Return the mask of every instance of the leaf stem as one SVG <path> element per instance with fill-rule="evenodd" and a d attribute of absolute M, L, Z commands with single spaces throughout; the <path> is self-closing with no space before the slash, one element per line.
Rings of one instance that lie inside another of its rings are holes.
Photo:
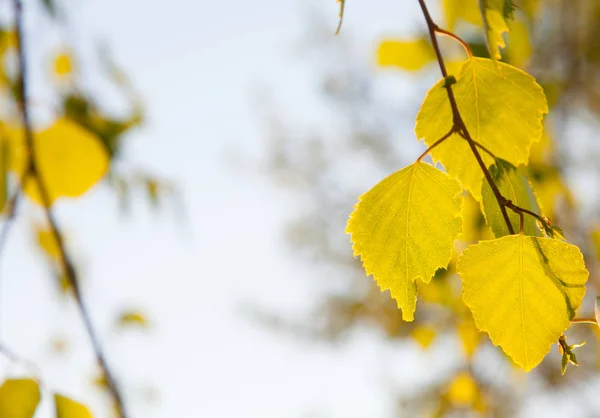
<path fill-rule="evenodd" d="M 467 53 L 469 57 L 473 57 L 473 54 L 468 44 L 461 38 L 455 34 L 449 31 L 443 29 L 436 25 L 435 25 L 434 29 L 436 33 L 438 33 L 449 37 L 459 42 L 463 47 Z"/>
<path fill-rule="evenodd" d="M 18 58 L 18 105 L 20 112 L 25 136 L 25 140 L 29 158 L 29 174 L 36 183 L 43 203 L 44 213 L 54 239 L 57 244 L 59 252 L 59 258 L 68 281 L 73 290 L 74 296 L 81 315 L 98 363 L 106 379 L 108 390 L 112 398 L 117 414 L 120 418 L 126 418 L 125 406 L 119 388 L 108 364 L 103 350 L 95 330 L 87 307 L 84 301 L 80 287 L 77 273 L 66 250 L 62 234 L 50 208 L 51 202 L 48 190 L 37 165 L 36 152 L 27 103 L 27 69 L 25 55 L 23 23 L 23 9 L 21 0 L 13 0 Z M 21 184 L 22 189 L 25 184 Z"/>
<path fill-rule="evenodd" d="M 424 151 L 418 158 L 416 161 L 419 162 L 436 147 L 443 142 L 448 138 L 455 132 L 454 128 L 453 127 L 450 131 Z"/>
<path fill-rule="evenodd" d="M 460 114 L 458 107 L 451 85 L 446 84 L 445 88 L 450 102 L 453 116 L 453 125 L 458 132 L 462 132 L 462 136 L 466 139 L 479 165 L 495 196 L 500 208 L 503 217 L 507 225 L 510 234 L 514 234 L 514 230 L 507 213 L 504 202 L 507 200 L 501 194 L 483 160 L 474 141 L 470 135 Z M 418 0 L 427 24 L 429 33 L 436 55 L 440 69 L 444 78 L 448 75 L 442 54 L 440 50 L 436 35 L 436 29 L 439 29 L 432 19 L 430 15 L 424 0 Z"/>
<path fill-rule="evenodd" d="M 575 318 L 570 321 L 572 323 L 589 323 L 597 325 L 599 325 L 595 318 Z"/>

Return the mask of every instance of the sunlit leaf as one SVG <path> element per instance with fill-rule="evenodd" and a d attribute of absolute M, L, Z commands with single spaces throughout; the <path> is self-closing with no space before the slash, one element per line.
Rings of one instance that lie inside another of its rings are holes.
<path fill-rule="evenodd" d="M 403 320 L 413 321 L 416 306 L 417 286 L 414 280 L 418 278 L 427 283 L 439 268 L 446 267 L 452 256 L 453 242 L 463 227 L 460 215 L 463 200 L 459 183 L 446 174 L 423 162 L 416 162 L 384 179 L 368 192 L 361 196 L 348 222 L 347 232 L 351 234 L 355 256 L 360 256 L 367 275 L 373 275 L 382 291 L 389 289 L 391 294 L 402 310 Z"/>
<path fill-rule="evenodd" d="M 535 196 L 527 178 L 515 167 L 511 164 L 503 160 L 499 159 L 489 170 L 492 177 L 502 196 L 510 200 L 519 207 L 529 210 L 537 214 L 541 214 Z M 487 181 L 483 181 L 482 192 L 482 201 L 487 222 L 497 238 L 510 234 L 509 230 L 492 189 Z M 528 214 L 523 217 L 524 222 L 523 231 L 525 235 L 536 236 L 541 236 L 541 233 L 536 224 L 536 219 Z M 520 218 L 518 214 L 507 208 L 507 213 L 514 232 L 519 233 Z"/>
<path fill-rule="evenodd" d="M 517 364 L 527 371 L 537 366 L 569 325 L 585 294 L 585 284 L 589 275 L 579 248 L 561 241 L 518 234 L 481 242 L 466 249 L 458 260 L 457 269 L 463 283 L 463 299 L 472 312 L 478 329 L 488 333 L 493 343 L 500 346 Z"/>
<path fill-rule="evenodd" d="M 512 0 L 479 0 L 479 4 L 486 34 L 488 49 L 491 57 L 495 60 L 501 59 L 500 48 L 505 48 L 505 43 L 502 34 L 509 31 L 508 21 L 514 18 L 513 13 L 516 6 Z"/>
<path fill-rule="evenodd" d="M 481 58 L 472 58 L 465 62 L 457 79 L 457 83 L 452 87 L 463 119 L 472 138 L 494 154 L 516 166 L 528 162 L 530 145 L 542 136 L 542 117 L 548 110 L 543 90 L 529 74 L 502 62 L 495 65 L 492 60 Z M 483 174 L 466 140 L 457 134 L 453 134 L 443 143 L 432 150 L 431 155 L 434 160 L 442 163 L 450 175 L 459 179 L 476 200 L 480 201 Z M 416 119 L 415 133 L 429 146 L 444 136 L 453 127 L 453 118 L 443 78 L 429 90 Z M 480 150 L 484 163 L 488 166 L 494 163 L 494 159 L 485 152 Z"/>
<path fill-rule="evenodd" d="M 40 391 L 38 383 L 31 379 L 11 379 L 5 380 L 0 389 L 0 418 L 32 418 L 40 401 Z"/>
<path fill-rule="evenodd" d="M 81 404 L 61 395 L 55 394 L 54 397 L 55 402 L 56 418 L 94 418 L 88 408 Z"/>
<path fill-rule="evenodd" d="M 421 69 L 430 63 L 434 62 L 436 58 L 434 51 L 429 41 L 424 38 L 409 40 L 385 40 L 380 43 L 377 53 L 377 61 L 378 65 L 384 67 L 391 66 L 410 71 L 416 71 Z"/>

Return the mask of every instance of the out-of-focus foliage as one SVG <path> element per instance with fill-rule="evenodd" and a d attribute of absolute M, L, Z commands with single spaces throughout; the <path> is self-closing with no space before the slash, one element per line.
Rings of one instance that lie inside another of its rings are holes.
<path fill-rule="evenodd" d="M 0 389 L 0 416 L 8 418 L 33 418 L 33 417 L 41 398 L 39 386 L 37 382 L 31 379 L 10 379 L 4 381 Z"/>
<path fill-rule="evenodd" d="M 135 89 L 123 70 L 112 60 L 106 49 L 101 50 L 96 65 L 80 66 L 79 57 L 90 56 L 74 46 L 82 44 L 69 38 L 68 31 L 61 31 L 61 39 L 46 54 L 45 68 L 37 68 L 28 48 L 22 52 L 28 69 L 26 82 L 29 87 L 27 101 L 33 131 L 31 140 L 36 160 L 37 173 L 43 180 L 52 207 L 69 202 L 77 204 L 76 200 L 95 187 L 107 186 L 125 210 L 129 201 L 140 191 L 146 196 L 150 207 L 162 210 L 165 199 L 177 199 L 177 188 L 171 181 L 144 170 L 129 166 L 122 156 L 122 151 L 129 135 L 144 122 L 144 107 Z M 3 222 L 8 223 L 20 215 L 21 207 L 28 201 L 34 211 L 41 211 L 43 204 L 36 179 L 31 176 L 28 146 L 22 121 L 20 78 L 16 61 L 18 44 L 16 30 L 13 24 L 14 11 L 7 7 L 9 14 L 0 22 L 0 100 L 3 105 L 0 110 L 0 207 Z M 10 379 L 11 370 L 0 370 L 1 376 L 7 379 L 0 389 L 0 418 L 31 418 L 40 399 L 40 390 L 35 380 Z M 32 245 L 40 248 L 39 253 L 62 297 L 72 297 L 74 288 L 66 273 L 60 247 L 53 229 L 31 216 Z M 64 2 L 56 0 L 41 0 L 37 2 L 21 2 L 24 13 L 48 24 L 57 26 L 66 25 L 67 16 Z M 121 97 L 126 110 L 117 114 L 105 105 L 106 99 L 102 93 L 92 93 L 90 79 L 109 81 Z M 55 395 L 56 413 L 58 418 L 89 418 L 93 415 L 86 407 L 66 397 Z M 146 328 L 151 325 L 144 314 L 130 307 L 123 307 L 119 320 L 125 330 L 132 326 Z M 69 335 L 59 335 L 51 343 L 55 355 L 64 355 L 69 344 Z M 10 345 L 10 341 L 0 341 L 0 356 L 6 357 L 10 363 L 20 363 L 18 359 L 4 351 L 3 343 Z M 76 240 L 76 232 L 64 231 L 61 223 L 61 236 L 68 236 L 67 246 Z M 40 74 L 46 75 L 47 89 L 36 90 Z M 8 201 L 19 201 L 17 213 L 7 205 Z M 22 185 L 24 198 L 14 199 Z M 75 259 L 73 268 L 80 274 L 79 260 Z M 42 124 L 37 116 L 38 111 L 47 117 Z M 3 277 L 3 281 L 18 280 L 18 277 Z M 87 280 L 84 276 L 78 283 L 81 288 Z M 107 385 L 97 386 L 102 392 L 107 391 Z M 43 386 L 43 392 L 52 392 L 51 388 Z M 84 66 L 88 73 L 82 74 Z"/>
<path fill-rule="evenodd" d="M 476 330 L 471 314 L 462 301 L 461 284 L 455 270 L 456 257 L 469 244 L 493 237 L 478 202 L 466 193 L 463 209 L 464 226 L 454 256 L 447 267 L 438 271 L 429 284 L 419 283 L 419 300 L 414 322 L 404 322 L 394 300 L 366 278 L 358 262 L 349 255 L 347 239 L 340 233 L 356 196 L 371 182 L 413 161 L 423 149 L 411 151 L 404 139 L 414 126 L 398 126 L 398 120 L 412 120 L 420 104 L 404 93 L 402 102 L 390 107 L 389 100 L 378 97 L 378 74 L 371 73 L 368 65 L 352 54 L 353 47 L 343 35 L 333 38 L 330 31 L 310 28 L 316 45 L 320 45 L 320 59 L 329 61 L 322 73 L 319 91 L 326 106 L 336 110 L 334 119 L 341 132 L 313 129 L 309 135 L 290 134 L 276 114 L 270 116 L 270 174 L 298 197 L 298 206 L 305 208 L 288 227 L 287 240 L 296 255 L 323 273 L 324 299 L 305 322 L 292 322 L 263 315 L 272 325 L 315 338 L 344 342 L 359 328 L 373 327 L 402 354 L 409 347 L 426 347 L 428 362 L 444 364 L 443 370 L 430 381 L 416 383 L 410 392 L 398 393 L 398 416 L 468 416 L 513 417 L 542 401 L 550 410 L 554 402 L 573 405 L 581 416 L 596 416 L 599 412 L 593 398 L 598 389 L 600 365 L 599 331 L 590 325 L 572 325 L 566 336 L 577 344 L 585 340 L 588 344 L 576 350 L 578 366 L 561 376 L 561 354 L 557 346 L 527 377 L 493 345 L 487 335 Z M 590 274 L 587 295 L 578 311 L 589 317 L 594 310 L 594 296 L 600 292 L 598 229 L 600 222 L 600 200 L 592 187 L 585 196 L 571 188 L 583 181 L 593 185 L 600 181 L 599 152 L 595 134 L 600 128 L 600 55 L 596 44 L 600 33 L 600 2 L 593 0 L 517 0 L 513 20 L 507 21 L 510 31 L 503 34 L 506 44 L 501 61 L 530 72 L 545 91 L 549 110 L 540 139 L 531 145 L 528 166 L 521 169 L 530 181 L 542 213 L 554 224 L 550 232 L 563 235 L 580 247 Z M 430 8 L 441 7 L 436 15 L 446 18 L 436 23 L 466 39 L 475 56 L 490 58 L 477 0 L 429 0 Z M 405 70 L 409 64 L 398 55 L 391 67 L 380 71 L 411 75 L 412 84 L 417 76 L 437 76 L 434 62 L 421 64 L 419 72 Z M 425 25 L 420 33 L 403 34 L 403 28 L 398 28 L 398 35 L 381 41 L 411 43 L 427 37 Z M 464 61 L 464 51 L 459 47 L 444 54 L 448 62 Z M 437 336 L 427 345 L 420 328 L 434 326 Z M 360 164 L 361 179 L 348 175 L 348 168 Z M 376 62 L 380 60 L 377 46 L 372 52 Z M 454 63 L 448 73 L 459 75 Z M 433 354 L 444 343 L 451 347 Z M 449 396 L 452 383 L 456 382 L 453 396 Z"/>

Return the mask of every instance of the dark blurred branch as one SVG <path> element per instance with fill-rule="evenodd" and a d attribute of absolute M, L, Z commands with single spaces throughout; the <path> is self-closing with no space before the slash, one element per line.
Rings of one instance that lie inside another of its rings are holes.
<path fill-rule="evenodd" d="M 51 199 L 41 174 L 37 165 L 36 152 L 27 103 L 27 69 L 25 55 L 25 49 L 23 37 L 23 13 L 21 0 L 13 0 L 15 25 L 17 37 L 18 61 L 18 104 L 22 120 L 26 145 L 29 156 L 28 168 L 24 176 L 24 180 L 29 177 L 29 181 L 35 181 L 43 203 L 44 213 L 54 239 L 59 249 L 59 258 L 65 275 L 73 291 L 80 313 L 82 317 L 98 363 L 106 379 L 108 390 L 113 400 L 116 411 L 120 418 L 127 418 L 123 399 L 115 379 L 108 364 L 98 337 L 93 326 L 91 318 L 80 289 L 78 276 L 64 245 L 64 240 L 50 207 Z M 20 188 L 25 187 L 25 183 L 21 183 Z M 17 192 L 15 199 L 17 202 L 19 194 Z M 10 219 L 14 219 L 14 214 Z"/>

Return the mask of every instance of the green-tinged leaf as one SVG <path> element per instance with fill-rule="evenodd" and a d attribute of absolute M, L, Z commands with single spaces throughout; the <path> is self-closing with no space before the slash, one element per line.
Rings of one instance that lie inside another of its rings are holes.
<path fill-rule="evenodd" d="M 5 381 L 0 388 L 0 418 L 32 418 L 40 401 L 40 392 L 38 383 L 31 379 L 10 379 Z"/>
<path fill-rule="evenodd" d="M 541 213 L 536 199 L 528 180 L 521 172 L 521 171 L 506 161 L 499 159 L 489 170 L 493 180 L 502 195 L 521 208 L 527 209 L 537 214 Z M 506 223 L 494 194 L 488 182 L 483 180 L 482 193 L 482 201 L 487 222 L 497 238 L 510 234 Z M 536 218 L 526 214 L 525 213 L 523 231 L 525 235 L 534 236 L 541 236 L 541 233 L 536 224 Z M 514 232 L 518 233 L 520 224 L 520 216 L 512 210 L 507 209 L 508 216 L 513 228 Z"/>
<path fill-rule="evenodd" d="M 379 66 L 386 67 L 391 66 L 400 68 L 409 71 L 417 71 L 436 60 L 435 53 L 428 40 L 424 38 L 409 40 L 385 40 L 380 43 L 377 53 L 377 62 Z"/>
<path fill-rule="evenodd" d="M 438 269 L 446 267 L 452 256 L 453 243 L 462 228 L 461 213 L 463 198 L 460 194 L 462 190 L 458 182 L 429 164 L 420 162 L 415 163 L 387 177 L 366 193 L 360 197 L 354 211 L 350 216 L 346 232 L 350 233 L 355 256 L 360 256 L 367 275 L 373 275 L 382 291 L 388 289 L 402 311 L 403 320 L 413 321 L 416 306 L 417 286 L 414 280 L 418 278 L 427 283 Z"/>
<path fill-rule="evenodd" d="M 500 48 L 505 48 L 505 43 L 502 37 L 502 33 L 510 31 L 507 21 L 515 18 L 513 14 L 515 7 L 513 0 L 479 0 L 479 4 L 487 40 L 488 49 L 491 57 L 495 60 L 501 59 Z"/>
<path fill-rule="evenodd" d="M 61 395 L 55 394 L 54 396 L 55 402 L 56 414 L 56 418 L 94 418 L 88 408 L 81 404 Z"/>
<path fill-rule="evenodd" d="M 463 282 L 463 299 L 472 312 L 478 329 L 488 333 L 493 343 L 500 346 L 517 364 L 527 371 L 538 365 L 550 349 L 568 327 L 585 294 L 585 284 L 589 275 L 578 247 L 553 239 L 526 236 L 519 234 L 481 242 L 466 249 L 458 261 L 457 270 Z"/>
<path fill-rule="evenodd" d="M 576 356 L 573 349 L 581 347 L 586 344 L 586 340 L 581 343 L 572 345 L 568 344 L 564 335 L 561 335 L 558 341 L 559 352 L 560 352 L 562 356 L 561 365 L 561 373 L 563 376 L 566 372 L 567 364 L 570 363 L 576 366 L 579 366 Z"/>
<path fill-rule="evenodd" d="M 512 66 L 482 58 L 471 58 L 464 63 L 457 78 L 457 83 L 452 86 L 459 110 L 472 139 L 484 146 L 497 157 L 505 160 L 516 166 L 527 163 L 531 144 L 542 138 L 542 119 L 548 108 L 543 91 L 532 76 Z M 481 201 L 481 193 L 483 174 L 466 140 L 457 134 L 453 134 L 444 142 L 432 150 L 430 154 L 434 160 L 442 163 L 450 175 L 459 179 L 477 201 Z M 446 79 L 441 79 L 429 91 L 417 115 L 415 131 L 418 137 L 430 146 L 449 132 L 453 124 L 453 116 L 446 90 L 443 86 Z M 479 150 L 486 167 L 494 163 L 494 159 L 484 152 Z"/>
<path fill-rule="evenodd" d="M 553 225 L 549 225 L 548 223 L 542 223 L 538 221 L 537 224 L 542 226 L 545 235 L 549 238 L 555 239 L 563 241 L 567 241 L 561 228 L 558 227 Z"/>

